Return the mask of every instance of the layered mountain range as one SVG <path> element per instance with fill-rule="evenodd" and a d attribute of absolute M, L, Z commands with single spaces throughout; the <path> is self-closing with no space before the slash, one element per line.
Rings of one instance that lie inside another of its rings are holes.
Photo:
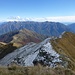
<path fill-rule="evenodd" d="M 34 22 L 30 21 L 24 22 L 19 22 L 13 21 L 15 22 L 5 22 L 0 25 L 0 35 L 4 34 L 8 32 L 10 32 L 16 30 L 20 30 L 25 28 L 29 30 L 33 31 L 40 34 L 50 36 L 59 36 L 62 32 L 66 31 L 70 31 L 70 29 L 65 25 L 61 23 L 57 22 L 47 22 L 49 21 L 43 22 Z"/>

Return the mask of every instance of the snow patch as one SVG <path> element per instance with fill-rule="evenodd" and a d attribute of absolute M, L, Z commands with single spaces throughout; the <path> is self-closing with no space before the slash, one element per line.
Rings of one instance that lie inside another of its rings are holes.
<path fill-rule="evenodd" d="M 58 55 L 53 49 L 52 46 L 48 41 L 48 43 L 44 45 L 44 50 L 48 52 L 53 56 L 59 57 L 59 53 Z"/>

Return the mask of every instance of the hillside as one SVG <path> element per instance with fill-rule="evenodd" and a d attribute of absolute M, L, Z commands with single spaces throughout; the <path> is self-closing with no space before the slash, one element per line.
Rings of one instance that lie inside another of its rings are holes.
<path fill-rule="evenodd" d="M 58 66 L 61 66 L 65 68 L 70 69 L 75 71 L 75 41 L 74 43 L 75 39 L 75 34 L 68 32 L 64 32 L 61 36 L 56 38 L 57 37 L 48 38 L 41 42 L 42 43 L 35 44 L 37 43 L 32 43 L 32 42 L 27 44 L 24 46 L 12 52 L 7 55 L 2 59 L 0 61 L 0 65 L 6 66 L 7 65 L 14 63 L 18 64 L 22 66 L 32 66 L 40 64 L 44 66 L 48 66 L 52 68 L 54 68 Z"/>
<path fill-rule="evenodd" d="M 74 60 L 75 58 L 75 54 L 74 56 L 75 52 L 75 41 L 74 43 L 75 39 L 75 34 L 67 32 L 63 34 L 65 35 L 62 36 L 62 38 L 59 38 L 53 41 L 53 43 L 54 45 L 52 46 L 56 48 L 61 50 L 58 50 L 62 52 L 63 50 L 66 54 L 67 55 L 71 55 L 69 56 L 73 58 Z"/>
<path fill-rule="evenodd" d="M 68 66 L 72 68 L 75 69 L 75 34 L 69 32 L 64 33 L 64 35 L 61 36 L 61 38 L 57 38 L 58 39 L 52 40 L 52 45 L 53 45 L 53 47 L 58 53 L 61 54 L 64 60 L 67 60 L 67 59 L 65 59 L 65 58 L 70 58 L 71 59 L 71 62 L 69 62 L 70 63 L 70 66 Z M 66 57 L 64 58 L 64 57 Z M 73 65 L 72 65 L 73 64 Z"/>
<path fill-rule="evenodd" d="M 37 22 L 27 21 L 19 22 L 21 21 L 17 22 L 16 21 L 12 22 L 5 22 L 1 24 L 3 25 L 0 25 L 0 35 L 4 34 L 8 32 L 10 32 L 16 30 L 20 30 L 25 28 L 29 30 L 34 31 L 40 34 L 51 36 L 59 36 L 62 32 L 66 31 L 70 31 L 67 27 L 67 26 L 61 23 L 57 22 L 47 22 L 49 21 L 43 22 Z"/>
<path fill-rule="evenodd" d="M 8 44 L 1 42 L 0 43 L 0 59 L 4 57 L 8 54 L 12 52 L 16 49 L 18 48 L 12 45 L 14 44 L 10 43 Z"/>
<path fill-rule="evenodd" d="M 33 42 L 38 43 L 45 39 L 46 37 L 42 35 L 36 33 L 32 31 L 26 29 L 22 29 L 22 30 L 10 32 L 2 35 L 0 36 L 0 40 L 1 42 L 10 43 L 10 42 L 14 44 L 12 45 L 19 47 L 24 45 L 30 42 Z"/>

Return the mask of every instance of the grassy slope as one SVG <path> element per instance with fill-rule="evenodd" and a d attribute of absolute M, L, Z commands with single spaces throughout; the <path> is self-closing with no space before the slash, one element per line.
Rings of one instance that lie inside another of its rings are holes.
<path fill-rule="evenodd" d="M 13 40 L 11 42 L 15 44 L 13 45 L 19 47 L 24 45 L 30 42 L 33 42 L 38 43 L 45 39 L 46 37 L 42 35 L 36 33 L 32 31 L 26 29 L 20 30 L 19 33 L 13 36 Z"/>
<path fill-rule="evenodd" d="M 53 69 L 54 68 L 44 67 L 43 67 L 40 65 L 32 67 L 24 67 L 18 66 L 12 65 L 14 66 L 4 67 L 0 67 L 0 75 L 75 75 L 75 72 L 71 71 L 70 69 L 66 69 L 62 67 L 57 67 Z"/>
<path fill-rule="evenodd" d="M 75 70 L 75 34 L 66 32 L 62 37 L 63 38 L 59 38 L 55 40 L 52 40 L 52 44 L 55 50 L 62 55 L 67 57 L 68 59 L 68 57 L 72 60 L 68 60 L 71 61 L 68 63 L 70 63 L 69 67 Z"/>

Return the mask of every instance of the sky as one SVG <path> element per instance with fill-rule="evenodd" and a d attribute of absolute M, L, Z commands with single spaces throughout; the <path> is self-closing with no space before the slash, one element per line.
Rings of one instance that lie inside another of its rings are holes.
<path fill-rule="evenodd" d="M 18 21 L 54 21 L 58 22 L 56 21 L 61 22 L 75 22 L 75 0 L 0 0 L 0 21 L 15 21 L 13 20 Z"/>

